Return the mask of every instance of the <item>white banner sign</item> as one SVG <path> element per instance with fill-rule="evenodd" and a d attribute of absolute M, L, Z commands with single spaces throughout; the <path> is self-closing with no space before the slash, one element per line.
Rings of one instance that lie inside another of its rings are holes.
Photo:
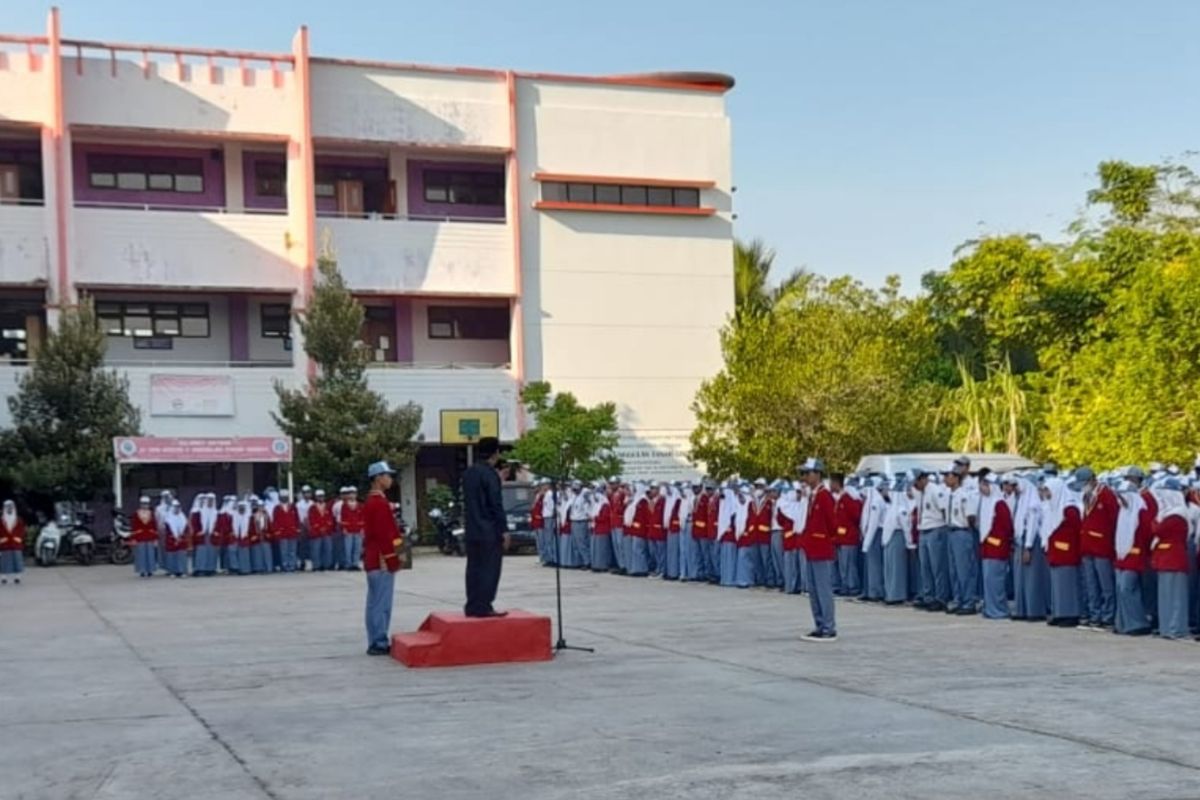
<path fill-rule="evenodd" d="M 635 435 L 626 431 L 621 435 L 615 454 L 623 460 L 622 477 L 629 480 L 689 480 L 700 476 L 697 468 L 689 462 L 687 456 L 690 446 L 687 433 L 666 433 L 660 434 L 648 433 Z"/>
<path fill-rule="evenodd" d="M 235 415 L 235 403 L 232 377 L 225 375 L 198 375 L 152 374 L 150 378 L 150 412 L 152 416 L 217 417 L 230 417 Z"/>

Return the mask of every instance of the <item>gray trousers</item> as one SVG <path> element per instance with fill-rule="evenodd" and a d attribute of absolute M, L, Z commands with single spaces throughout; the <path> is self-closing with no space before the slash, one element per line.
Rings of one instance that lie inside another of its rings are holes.
<path fill-rule="evenodd" d="M 1116 607 L 1114 623 L 1114 628 L 1117 633 L 1124 634 L 1139 633 L 1150 629 L 1149 619 L 1143 599 L 1142 574 L 1138 572 L 1129 570 L 1117 570 L 1115 574 Z"/>
<path fill-rule="evenodd" d="M 835 605 L 832 579 L 834 566 L 832 561 L 816 561 L 808 560 L 807 566 L 810 606 L 816 630 L 825 633 L 836 633 Z"/>
<path fill-rule="evenodd" d="M 1081 564 L 1086 595 L 1086 616 L 1091 623 L 1113 625 L 1116 607 L 1114 571 L 1113 562 L 1108 559 L 1091 556 L 1083 556 Z"/>
<path fill-rule="evenodd" d="M 966 528 L 950 528 L 948 534 L 949 566 L 952 601 L 955 606 L 962 609 L 974 610 L 976 605 L 978 536 L 971 530 Z"/>

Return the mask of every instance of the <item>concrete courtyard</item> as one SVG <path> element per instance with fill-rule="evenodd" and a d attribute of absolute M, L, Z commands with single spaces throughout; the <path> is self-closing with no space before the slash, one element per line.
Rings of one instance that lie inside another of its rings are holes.
<path fill-rule="evenodd" d="M 410 672 L 390 659 L 363 656 L 361 573 L 138 581 L 126 568 L 67 566 L 27 572 L 24 586 L 0 586 L 0 798 L 282 798 L 540 799 L 545 798 L 949 798 L 980 797 L 1200 798 L 1200 646 L 852 604 L 839 605 L 840 643 L 802 644 L 808 614 L 806 598 L 565 572 L 568 642 L 597 648 L 596 654 L 569 652 L 546 664 Z M 460 605 L 463 561 L 429 554 L 398 579 L 393 629 L 414 628 L 429 610 Z M 507 559 L 499 606 L 553 612 L 553 573 L 527 557 Z"/>

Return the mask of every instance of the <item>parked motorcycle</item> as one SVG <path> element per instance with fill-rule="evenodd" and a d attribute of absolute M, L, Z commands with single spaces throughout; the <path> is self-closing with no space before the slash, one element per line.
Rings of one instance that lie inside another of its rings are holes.
<path fill-rule="evenodd" d="M 55 504 L 55 518 L 48 520 L 41 526 L 35 545 L 35 558 L 38 564 L 44 567 L 56 564 L 59 558 L 64 558 L 71 554 L 79 564 L 86 566 L 93 562 L 95 554 L 95 540 L 91 530 L 77 519 L 70 503 L 62 502 Z"/>
<path fill-rule="evenodd" d="M 109 560 L 116 565 L 128 565 L 133 561 L 132 534 L 131 527 L 127 517 L 123 512 L 116 510 L 113 515 L 113 529 L 109 543 Z"/>
<path fill-rule="evenodd" d="M 455 535 L 455 525 L 448 512 L 444 512 L 440 509 L 435 508 L 428 511 L 428 516 L 434 523 L 437 535 L 436 541 L 439 551 L 445 555 L 465 555 L 465 548 L 461 539 Z"/>

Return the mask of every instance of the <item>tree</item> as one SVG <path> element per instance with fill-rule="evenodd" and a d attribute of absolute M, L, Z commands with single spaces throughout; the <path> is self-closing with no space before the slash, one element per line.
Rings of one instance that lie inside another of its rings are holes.
<path fill-rule="evenodd" d="M 934 413 L 941 389 L 921 378 L 934 346 L 933 330 L 898 293 L 898 281 L 892 278 L 882 291 L 873 291 L 848 278 L 828 280 L 811 276 L 795 288 L 788 299 L 763 316 L 730 321 L 721 334 L 725 368 L 712 379 L 703 383 L 693 404 L 698 423 L 691 437 L 691 455 L 715 477 L 789 475 L 805 456 L 820 455 L 836 468 L 851 468 L 863 453 L 923 449 L 945 443 Z"/>
<path fill-rule="evenodd" d="M 413 460 L 417 446 L 414 439 L 421 425 L 421 408 L 410 402 L 392 409 L 380 394 L 369 389 L 365 374 L 367 355 L 358 338 L 365 314 L 362 307 L 349 292 L 332 255 L 327 252 L 318 259 L 319 279 L 308 311 L 298 318 L 306 352 L 319 369 L 309 388 L 291 390 L 276 382 L 279 410 L 272 415 L 281 430 L 294 439 L 296 473 L 306 482 L 333 486 L 358 485 L 364 480 L 366 467 L 373 461 L 387 460 L 395 469 Z"/>
<path fill-rule="evenodd" d="M 27 373 L 19 379 L 17 393 L 7 399 L 13 425 L 0 436 L 0 452 L 4 453 L 0 477 L 14 486 L 30 507 L 49 512 L 57 500 L 87 501 L 112 484 L 114 469 L 113 437 L 138 435 L 141 415 L 129 398 L 127 380 L 112 370 L 103 368 L 107 337 L 98 326 L 91 303 L 86 301 L 76 308 L 62 311 L 57 329 L 51 331 Z"/>
<path fill-rule="evenodd" d="M 774 263 L 775 253 L 758 238 L 748 244 L 741 241 L 735 241 L 734 254 L 735 313 L 739 318 L 758 316 L 768 312 L 778 303 L 789 295 L 808 275 L 802 270 L 795 270 L 773 288 L 769 285 L 769 276 Z"/>
<path fill-rule="evenodd" d="M 550 384 L 545 382 L 531 382 L 522 389 L 521 401 L 534 423 L 513 446 L 511 457 L 529 467 L 534 473 L 546 476 L 560 476 L 566 468 L 572 478 L 595 480 L 621 474 L 622 462 L 614 453 L 618 440 L 618 425 L 615 403 L 602 403 L 592 407 L 583 406 L 570 392 L 554 393 Z"/>

